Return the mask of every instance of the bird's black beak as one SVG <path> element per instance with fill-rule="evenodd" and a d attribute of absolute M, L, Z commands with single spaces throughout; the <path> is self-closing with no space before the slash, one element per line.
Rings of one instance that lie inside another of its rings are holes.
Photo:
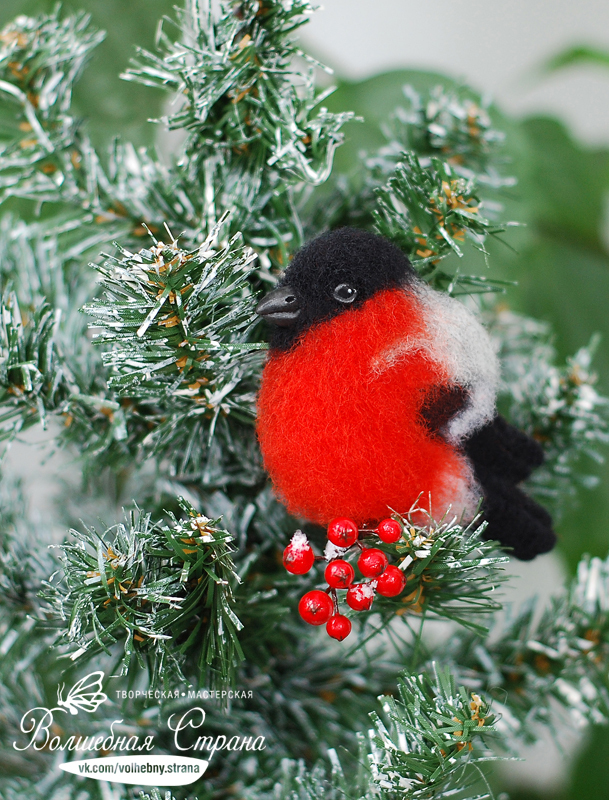
<path fill-rule="evenodd" d="M 301 308 L 297 295 L 289 285 L 285 285 L 270 292 L 256 307 L 256 313 L 268 321 L 280 327 L 291 327 L 295 324 L 301 312 Z"/>

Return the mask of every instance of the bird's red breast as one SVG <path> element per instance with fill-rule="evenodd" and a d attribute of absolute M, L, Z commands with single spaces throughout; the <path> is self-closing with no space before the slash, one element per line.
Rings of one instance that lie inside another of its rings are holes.
<path fill-rule="evenodd" d="M 432 435 L 418 413 L 429 387 L 449 383 L 451 378 L 425 347 L 416 344 L 427 340 L 421 302 L 416 293 L 395 289 L 379 292 L 361 306 L 311 327 L 289 351 L 272 351 L 264 370 L 258 402 L 258 434 L 264 461 L 278 495 L 292 514 L 324 525 L 336 517 L 348 517 L 361 524 L 386 517 L 391 509 L 405 514 L 421 494 L 432 497 L 434 517 L 442 514 L 450 504 L 463 499 L 472 484 L 471 470 L 465 458 L 438 436 Z"/>

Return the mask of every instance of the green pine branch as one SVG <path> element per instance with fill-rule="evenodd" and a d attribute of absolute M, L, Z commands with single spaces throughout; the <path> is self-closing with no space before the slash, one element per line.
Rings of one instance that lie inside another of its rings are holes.
<path fill-rule="evenodd" d="M 609 655 L 609 560 L 586 557 L 579 563 L 576 577 L 564 592 L 555 596 L 536 622 L 535 602 L 521 609 L 500 634 L 486 641 L 475 635 L 455 637 L 436 656 L 450 665 L 458 681 L 493 698 L 493 707 L 501 717 L 501 731 L 508 748 L 515 737 L 531 742 L 537 738 L 541 726 L 558 731 L 564 724 L 577 728 L 609 721 L 609 682 L 605 666 Z"/>
<path fill-rule="evenodd" d="M 471 800 L 483 800 L 488 794 L 473 796 L 469 791 L 475 782 L 478 764 L 492 759 L 485 743 L 496 736 L 495 717 L 487 702 L 476 693 L 470 693 L 462 686 L 457 689 L 450 673 L 435 668 L 430 675 L 405 676 L 398 682 L 398 697 L 381 697 L 382 715 L 374 711 L 370 716 L 374 727 L 369 731 L 368 742 L 362 735 L 355 765 L 346 769 L 334 750 L 329 751 L 330 770 L 319 764 L 312 770 L 305 770 L 303 763 L 284 762 L 278 781 L 272 789 L 264 779 L 243 794 L 247 800 L 321 800 L 325 798 L 355 800 L 370 798 L 385 800 L 432 798 L 436 800 L 457 796 Z"/>
<path fill-rule="evenodd" d="M 458 291 L 470 294 L 476 291 L 487 292 L 499 287 L 482 277 L 466 276 L 452 276 L 437 270 L 438 263 L 452 253 L 463 258 L 462 245 L 466 237 L 485 254 L 484 242 L 487 237 L 505 231 L 509 223 L 499 224 L 488 219 L 480 212 L 481 202 L 475 178 L 460 178 L 447 161 L 434 158 L 426 166 L 415 153 L 405 153 L 386 185 L 377 190 L 377 207 L 372 211 L 377 231 L 398 244 L 409 256 L 414 268 L 435 287 L 454 293 L 457 287 L 465 286 Z"/>
<path fill-rule="evenodd" d="M 334 151 L 343 139 L 341 128 L 353 115 L 349 113 L 331 114 L 321 105 L 328 92 L 315 90 L 313 61 L 304 73 L 293 61 L 303 55 L 294 43 L 294 34 L 312 12 L 312 4 L 302 0 L 229 3 L 224 1 L 215 15 L 209 0 L 188 0 L 184 10 L 178 12 L 177 27 L 188 35 L 171 36 L 161 31 L 158 54 L 141 50 L 125 78 L 169 90 L 182 99 L 176 112 L 163 121 L 172 129 L 184 129 L 188 133 L 181 162 L 183 171 L 204 188 L 207 203 L 206 214 L 211 226 L 227 208 L 232 210 L 231 231 L 241 231 L 247 241 L 273 263 L 286 265 L 289 255 L 302 243 L 302 224 L 297 213 L 305 186 L 324 183 L 330 174 Z"/>
<path fill-rule="evenodd" d="M 464 244 L 468 243 L 488 256 L 485 243 L 489 236 L 496 236 L 516 223 L 499 220 L 502 207 L 493 196 L 515 183 L 515 179 L 502 174 L 504 163 L 500 150 L 505 135 L 493 127 L 487 108 L 480 98 L 468 91 L 456 92 L 437 86 L 424 97 L 409 86 L 404 86 L 405 105 L 398 107 L 382 130 L 387 142 L 374 154 L 364 154 L 356 172 L 347 179 L 339 175 L 334 195 L 313 213 L 313 225 L 318 226 L 349 224 L 371 228 L 393 240 L 409 257 L 424 279 L 437 288 L 455 294 L 503 291 L 507 283 L 480 276 L 461 274 L 460 270 L 447 271 L 438 264 L 452 254 L 460 258 L 465 254 Z"/>
<path fill-rule="evenodd" d="M 47 411 L 55 409 L 63 398 L 64 378 L 55 350 L 54 335 L 59 316 L 45 304 L 31 310 L 31 317 L 24 321 L 15 292 L 7 292 L 0 301 L 0 408 L 0 440 L 13 439 L 19 432 L 39 423 L 46 427 Z"/>
<path fill-rule="evenodd" d="M 35 38 L 36 58 L 27 63 L 28 86 L 54 86 L 38 124 L 57 157 L 50 166 L 36 160 L 31 170 L 13 170 L 12 162 L 2 161 L 7 170 L 6 194 L 55 203 L 63 229 L 79 229 L 80 245 L 67 251 L 77 256 L 113 236 L 136 245 L 147 230 L 159 235 L 167 223 L 182 235 L 186 252 L 198 248 L 229 208 L 233 233 L 240 228 L 258 251 L 263 278 L 268 264 L 287 261 L 287 249 L 297 245 L 301 238 L 294 193 L 302 192 L 305 184 L 322 180 L 330 168 L 333 150 L 340 140 L 338 130 L 349 115 L 330 115 L 316 108 L 321 97 L 314 89 L 312 72 L 305 77 L 306 92 L 295 89 L 299 73 L 289 64 L 298 53 L 290 37 L 297 21 L 303 22 L 307 4 L 259 6 L 256 2 L 222 10 L 210 46 L 216 55 L 205 49 L 206 25 L 195 2 L 184 11 L 181 23 L 189 34 L 199 26 L 200 50 L 162 37 L 163 46 L 174 48 L 168 69 L 177 70 L 180 51 L 191 76 L 188 84 L 199 99 L 209 90 L 214 98 L 208 117 L 200 115 L 197 137 L 219 130 L 214 109 L 230 105 L 246 73 L 273 99 L 275 111 L 269 117 L 270 99 L 260 107 L 268 132 L 279 114 L 286 134 L 281 144 L 266 137 L 256 144 L 254 156 L 235 140 L 219 160 L 216 145 L 196 163 L 187 145 L 183 159 L 165 168 L 154 153 L 136 152 L 127 144 L 115 143 L 106 170 L 85 136 L 68 115 L 72 86 L 99 35 L 90 32 L 85 16 L 63 21 L 56 14 L 17 22 L 6 30 L 7 60 L 15 47 L 24 46 L 23 63 Z M 148 354 L 156 348 L 156 355 L 141 362 L 141 373 L 121 367 L 121 376 L 101 370 L 87 350 L 77 325 L 70 325 L 68 347 L 55 349 L 56 355 L 77 348 L 79 361 L 62 364 L 64 373 L 74 376 L 60 411 L 64 424 L 60 440 L 76 444 L 87 458 L 117 468 L 140 463 L 145 456 L 168 457 L 177 474 L 205 474 L 207 481 L 223 484 L 226 474 L 247 484 L 257 480 L 259 461 L 252 431 L 224 424 L 224 414 L 249 426 L 259 360 L 255 354 L 233 352 L 233 368 L 226 363 L 227 351 L 216 357 L 224 376 L 211 387 L 192 389 L 198 380 L 210 380 L 207 374 L 195 375 L 189 384 L 175 385 L 175 391 L 189 393 L 173 397 L 171 403 L 151 402 L 152 383 L 148 367 L 168 360 L 169 352 L 158 340 Z M 91 281 L 63 281 L 64 296 L 59 298 L 47 281 L 45 296 L 72 310 L 91 289 Z M 224 63 L 223 91 L 193 84 L 193 74 L 205 84 L 210 57 Z M 188 287 L 189 272 L 173 271 L 178 305 Z M 239 42 L 251 35 L 257 48 L 246 53 L 233 41 L 241 30 Z M 210 446 L 209 431 L 226 428 L 221 447 Z M 222 124 L 224 139 L 235 122 L 229 113 Z M 248 192 L 241 207 L 233 200 L 237 189 Z M 190 361 L 191 353 L 177 352 L 174 362 Z M 71 273 L 73 258 L 54 270 Z M 277 221 L 288 221 L 289 232 L 278 233 Z M 7 79 L 19 82 L 24 77 L 8 70 Z M 7 151 L 20 149 L 19 140 L 13 137 Z M 240 260 L 240 251 L 233 237 L 233 259 Z M 214 285 L 209 286 L 209 299 L 219 299 Z M 133 388 L 137 376 L 140 392 L 135 395 Z M 243 304 L 243 314 L 251 312 L 251 305 Z M 22 414 L 13 427 L 25 424 Z M 88 305 L 101 310 L 100 300 Z M 174 368 L 166 362 L 164 376 Z M 69 246 L 63 235 L 62 250 Z M 245 341 L 234 342 L 245 349 Z"/>
<path fill-rule="evenodd" d="M 445 619 L 474 630 L 485 631 L 484 616 L 501 608 L 501 603 L 492 597 L 505 579 L 501 566 L 509 561 L 508 556 L 497 553 L 497 543 L 482 539 L 486 524 L 473 522 L 465 527 L 449 513 L 444 520 L 434 521 L 431 517 L 426 524 L 413 522 L 416 513 L 401 519 L 403 530 L 402 538 L 394 545 L 378 545 L 388 552 L 390 563 L 397 563 L 406 576 L 406 587 L 403 594 L 396 598 L 378 598 L 378 610 L 388 618 L 404 614 L 422 614 L 431 619 Z"/>
<path fill-rule="evenodd" d="M 597 484 L 599 478 L 585 472 L 588 463 L 601 463 L 605 460 L 600 446 L 609 443 L 609 399 L 601 394 L 596 385 L 597 377 L 591 365 L 600 340 L 595 336 L 563 365 L 557 365 L 557 355 L 552 342 L 552 331 L 548 324 L 519 315 L 506 309 L 487 311 L 485 321 L 498 345 L 502 366 L 501 401 L 512 422 L 540 442 L 544 448 L 545 464 L 531 476 L 528 484 L 530 491 L 560 516 L 568 501 L 573 499 L 578 484 L 591 488 Z"/>
<path fill-rule="evenodd" d="M 126 522 L 98 533 L 89 527 L 62 546 L 63 570 L 37 594 L 54 565 L 34 550 L 23 514 L 0 510 L 12 534 L 0 557 L 0 678 L 0 700 L 11 712 L 0 738 L 8 743 L 30 702 L 50 702 L 67 664 L 70 676 L 94 662 L 121 669 L 126 686 L 144 667 L 148 684 L 243 685 L 256 690 L 226 716 L 220 707 L 209 708 L 209 728 L 220 733 L 264 735 L 269 747 L 247 766 L 235 753 L 215 763 L 200 793 L 211 798 L 230 786 L 248 798 L 441 798 L 470 795 L 488 744 L 500 749 L 535 736 L 534 722 L 553 728 L 557 702 L 574 725 L 608 718 L 607 676 L 609 565 L 595 560 L 581 562 L 578 582 L 535 624 L 527 608 L 500 637 L 487 637 L 488 613 L 501 607 L 494 594 L 502 561 L 478 529 L 447 521 L 424 528 L 405 518 L 403 539 L 388 551 L 404 568 L 409 586 L 401 598 L 375 600 L 376 617 L 363 613 L 350 650 L 300 622 L 294 611 L 306 578 L 287 577 L 278 560 L 294 523 L 264 488 L 252 421 L 260 358 L 260 332 L 253 322 L 254 298 L 261 285 L 271 283 L 304 238 L 341 223 L 377 227 L 407 251 L 426 280 L 451 292 L 487 291 L 499 284 L 451 271 L 449 257 L 462 255 L 465 241 L 479 248 L 506 227 L 491 197 L 514 181 L 503 176 L 502 135 L 493 128 L 487 109 L 473 94 L 436 89 L 424 98 L 410 91 L 386 127 L 387 145 L 362 161 L 362 177 L 318 201 L 311 189 L 327 180 L 348 113 L 328 114 L 314 82 L 315 63 L 300 52 L 293 37 L 313 8 L 303 0 L 210 3 L 189 0 L 172 30 L 165 21 L 157 53 L 141 52 L 126 78 L 166 88 L 175 102 L 165 124 L 186 136 L 173 160 L 116 141 L 106 161 L 97 154 L 69 109 L 73 85 L 101 34 L 91 31 L 85 16 L 20 18 L 0 32 L 0 201 L 15 196 L 46 204 L 45 218 L 30 223 L 11 218 L 0 230 L 2 313 L 0 352 L 0 423 L 5 439 L 53 416 L 62 423 L 58 439 L 83 454 L 90 474 L 110 465 L 126 484 L 149 496 L 155 515 L 134 511 Z M 513 416 L 547 446 L 552 487 L 571 485 L 576 458 L 606 440 L 605 400 L 594 391 L 588 347 L 563 368 L 552 366 L 547 338 L 526 331 L 510 349 L 505 332 L 496 331 L 512 388 L 505 391 Z M 37 762 L 13 764 L 11 778 L 1 780 L 3 797 L 77 798 L 80 785 L 70 776 L 49 774 L 51 759 L 44 753 Z M 429 654 L 423 630 L 431 617 L 459 622 L 459 637 Z M 89 272 L 83 265 L 114 239 L 119 253 Z M 81 307 L 92 317 L 98 350 L 91 348 Z M 342 767 L 332 747 L 357 751 L 359 755 Z M 172 752 L 171 736 L 158 729 L 160 751 Z M 181 487 L 193 503 L 176 504 L 172 491 Z M 126 718 L 140 719 L 141 707 L 125 706 Z M 330 768 L 308 766 L 328 752 Z M 151 705 L 147 721 L 169 710 Z M 382 709 L 368 717 L 380 693 Z M 155 244 L 141 248 L 150 231 Z M 177 800 L 193 792 L 176 788 Z"/>
<path fill-rule="evenodd" d="M 376 730 L 371 741 L 371 762 L 372 781 L 380 797 L 389 799 L 400 795 L 409 799 L 446 797 L 468 786 L 464 767 L 474 765 L 487 758 L 473 752 L 495 733 L 495 717 L 486 701 L 477 694 L 469 692 L 463 687 L 456 689 L 454 680 L 448 671 L 435 668 L 430 673 L 403 677 L 398 684 L 399 697 L 386 699 L 382 705 L 387 724 L 376 714 L 370 714 Z"/>
<path fill-rule="evenodd" d="M 93 48 L 103 40 L 103 35 L 90 28 L 88 15 L 82 13 L 71 17 L 61 17 L 58 6 L 52 13 L 34 18 L 21 16 L 4 28 L 0 34 L 0 93 L 5 100 L 0 126 L 0 137 L 4 143 L 0 173 L 0 199 L 15 196 L 56 200 L 58 193 L 69 194 L 80 189 L 79 171 L 81 155 L 73 145 L 78 135 L 76 122 L 69 114 L 73 84 L 78 78 Z"/>
<path fill-rule="evenodd" d="M 255 300 L 250 282 L 255 254 L 240 243 L 240 237 L 218 244 L 216 231 L 199 247 L 191 251 L 182 250 L 175 240 L 166 244 L 156 240 L 151 249 L 132 253 L 123 249 L 121 260 L 114 259 L 99 267 L 103 296 L 85 306 L 84 310 L 93 318 L 94 341 L 103 346 L 102 359 L 109 371 L 108 389 L 134 405 L 154 407 L 147 417 L 152 426 L 142 445 L 157 457 L 179 458 L 179 473 L 201 470 L 206 463 L 212 437 L 218 437 L 225 453 L 229 453 L 232 442 L 253 438 L 254 400 L 261 360 L 257 352 L 266 345 L 247 342 L 253 325 Z M 255 462 L 247 457 L 246 462 L 257 472 Z"/>
<path fill-rule="evenodd" d="M 179 501 L 186 518 L 168 523 L 152 523 L 149 516 L 138 510 L 131 512 L 126 525 L 122 523 L 100 534 L 88 528 L 83 532 L 71 531 L 77 542 L 62 545 L 64 567 L 61 582 L 49 584 L 46 597 L 66 626 L 65 639 L 71 646 L 73 660 L 88 659 L 100 652 L 110 653 L 111 646 L 119 642 L 123 652 L 121 672 L 125 674 L 136 665 L 148 667 L 152 686 L 183 678 L 181 666 L 187 657 L 199 681 L 207 678 L 212 686 L 229 684 L 241 652 L 237 637 L 241 624 L 233 611 L 232 588 L 237 579 L 232 562 L 231 536 L 218 527 L 219 520 L 211 520 L 195 511 L 186 501 Z"/>
<path fill-rule="evenodd" d="M 494 127 L 489 112 L 489 104 L 469 91 L 456 92 L 437 85 L 425 97 L 408 85 L 403 88 L 406 105 L 396 108 L 384 128 L 387 144 L 378 155 L 385 172 L 391 170 L 391 162 L 398 163 L 405 152 L 412 151 L 424 158 L 437 158 L 446 160 L 459 176 L 467 179 L 475 177 L 482 183 L 496 188 L 515 184 L 514 178 L 501 175 L 499 168 L 505 163 L 500 151 L 506 135 Z"/>

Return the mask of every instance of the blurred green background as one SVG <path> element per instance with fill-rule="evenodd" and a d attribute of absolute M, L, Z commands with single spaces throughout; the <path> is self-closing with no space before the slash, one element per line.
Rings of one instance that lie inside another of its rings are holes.
<path fill-rule="evenodd" d="M 609 395 L 609 252 L 606 213 L 609 184 L 609 148 L 589 148 L 577 142 L 559 120 L 538 116 L 517 120 L 494 108 L 495 124 L 507 133 L 506 150 L 510 162 L 505 171 L 518 177 L 518 185 L 504 194 L 506 217 L 525 224 L 508 235 L 512 250 L 498 242 L 489 243 L 491 276 L 519 282 L 517 287 L 508 291 L 506 300 L 513 309 L 550 322 L 556 334 L 556 346 L 561 358 L 571 355 L 598 331 L 604 336 L 595 361 L 600 392 Z M 152 144 L 159 129 L 146 121 L 161 115 L 166 96 L 158 91 L 120 80 L 119 73 L 126 68 L 136 45 L 152 49 L 158 18 L 173 11 L 171 0 L 68 0 L 62 4 L 65 11 L 84 10 L 91 13 L 95 26 L 107 30 L 107 37 L 95 54 L 75 93 L 75 111 L 87 121 L 94 144 L 102 148 L 116 134 L 139 145 Z M 348 143 L 337 152 L 337 171 L 348 172 L 355 164 L 358 151 L 375 149 L 384 142 L 379 126 L 403 99 L 402 86 L 409 82 L 421 91 L 440 83 L 451 85 L 452 79 L 436 73 L 399 69 L 359 82 L 342 82 L 328 103 L 332 111 L 350 109 L 365 118 L 365 123 L 351 123 L 347 128 Z M 597 489 L 579 491 L 578 501 L 559 523 L 560 551 L 571 571 L 584 552 L 606 557 L 609 547 L 609 463 L 601 467 L 586 463 L 583 469 L 601 476 Z M 569 783 L 556 795 L 510 791 L 512 800 L 599 800 L 609 797 L 609 729 L 598 729 L 590 734 L 587 745 L 576 760 Z M 56 3 L 43 0 L 4 0 L 0 6 L 0 26 L 19 14 L 35 14 L 52 9 Z M 468 265 L 467 272 L 486 271 L 483 262 Z"/>

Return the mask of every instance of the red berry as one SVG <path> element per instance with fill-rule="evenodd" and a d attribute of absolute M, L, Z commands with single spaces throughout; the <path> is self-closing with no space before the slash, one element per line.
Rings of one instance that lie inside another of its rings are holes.
<path fill-rule="evenodd" d="M 333 520 L 329 525 L 327 533 L 329 541 L 335 545 L 344 548 L 352 546 L 357 540 L 359 532 L 355 523 L 349 519 L 343 518 Z"/>
<path fill-rule="evenodd" d="M 403 590 L 406 584 L 406 578 L 402 570 L 393 565 L 389 565 L 384 572 L 378 579 L 376 589 L 379 594 L 386 597 L 394 597 L 400 594 Z"/>
<path fill-rule="evenodd" d="M 283 565 L 289 573 L 299 575 L 307 573 L 313 565 L 315 557 L 312 549 L 305 534 L 301 531 L 297 531 L 284 551 L 283 556 Z"/>
<path fill-rule="evenodd" d="M 372 583 L 353 584 L 348 590 L 346 597 L 347 604 L 354 610 L 359 611 L 367 610 L 371 607 L 374 597 L 374 587 Z"/>
<path fill-rule="evenodd" d="M 334 606 L 331 598 L 324 592 L 320 590 L 312 590 L 305 594 L 301 599 L 298 606 L 299 612 L 303 620 L 308 623 L 314 625 L 322 625 L 326 623 L 332 614 Z"/>
<path fill-rule="evenodd" d="M 336 614 L 330 618 L 326 626 L 327 633 L 333 638 L 342 641 L 350 634 L 352 627 L 350 620 L 345 616 L 338 614 Z"/>
<path fill-rule="evenodd" d="M 353 581 L 355 576 L 354 568 L 347 561 L 340 559 L 336 559 L 329 563 L 325 570 L 325 578 L 329 586 L 336 589 L 345 589 L 349 587 Z"/>
<path fill-rule="evenodd" d="M 386 543 L 395 543 L 401 538 L 402 530 L 401 526 L 395 519 L 385 519 L 379 523 L 376 532 L 381 540 Z"/>
<path fill-rule="evenodd" d="M 388 563 L 388 559 L 384 552 L 377 548 L 365 548 L 359 556 L 357 563 L 359 569 L 363 576 L 371 578 L 377 577 L 383 573 L 387 567 Z"/>

